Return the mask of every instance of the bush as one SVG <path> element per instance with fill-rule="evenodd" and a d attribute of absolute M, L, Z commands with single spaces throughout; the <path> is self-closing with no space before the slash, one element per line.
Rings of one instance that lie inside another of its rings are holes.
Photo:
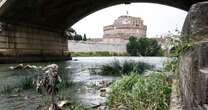
<path fill-rule="evenodd" d="M 144 37 L 138 39 L 135 37 L 130 37 L 129 39 L 129 43 L 127 45 L 127 52 L 132 56 L 161 56 L 163 52 L 162 51 L 161 47 L 155 39 L 152 39 Z"/>
<path fill-rule="evenodd" d="M 163 65 L 165 71 L 171 72 L 175 73 L 178 65 L 177 62 L 178 64 L 178 58 L 175 58 L 168 60 L 164 63 L 164 67 Z"/>
<path fill-rule="evenodd" d="M 112 63 L 104 65 L 101 67 L 101 71 L 100 74 L 105 75 L 122 75 L 129 74 L 131 72 L 135 72 L 141 74 L 142 74 L 146 71 L 144 70 L 152 69 L 153 67 L 153 66 L 143 62 L 127 61 L 126 60 L 123 64 L 118 61 L 113 61 Z"/>
<path fill-rule="evenodd" d="M 168 110 L 169 103 L 171 92 L 171 84 L 165 79 L 167 78 L 165 74 L 156 72 L 148 76 L 143 76 L 133 73 L 129 76 L 123 76 L 122 79 L 116 81 L 112 86 L 112 91 L 109 97 L 108 98 L 108 103 L 107 103 L 109 107 L 114 109 L 118 108 L 118 106 L 122 105 L 130 109 L 131 110 Z"/>

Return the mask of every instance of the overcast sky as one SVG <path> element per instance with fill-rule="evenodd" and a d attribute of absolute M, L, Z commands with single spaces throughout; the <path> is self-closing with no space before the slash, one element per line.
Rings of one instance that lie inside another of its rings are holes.
<path fill-rule="evenodd" d="M 162 35 L 168 33 L 168 31 L 169 31 L 173 32 L 177 27 L 180 31 L 181 29 L 184 21 L 187 14 L 187 12 L 179 9 L 163 5 L 146 3 L 134 3 L 127 5 L 121 4 L 123 5 L 118 5 L 106 8 L 89 15 L 78 22 L 72 26 L 78 33 L 83 35 L 84 33 L 86 34 L 88 38 L 101 38 L 103 35 L 103 26 L 113 24 L 114 20 L 118 18 L 119 16 L 123 15 L 127 15 L 127 11 L 128 11 L 128 15 L 137 17 L 141 17 L 144 21 L 144 24 L 147 25 L 147 36 L 150 37 L 154 37 L 157 35 Z"/>

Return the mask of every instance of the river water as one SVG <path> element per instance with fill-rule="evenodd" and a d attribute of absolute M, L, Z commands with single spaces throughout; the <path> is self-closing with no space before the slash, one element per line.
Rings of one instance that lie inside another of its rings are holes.
<path fill-rule="evenodd" d="M 119 79 L 119 77 L 111 76 L 104 76 L 93 74 L 89 74 L 93 67 L 93 69 L 97 69 L 104 64 L 106 64 L 110 63 L 115 60 L 118 61 L 122 62 L 131 60 L 144 62 L 155 66 L 156 69 L 160 69 L 163 67 L 163 63 L 168 59 L 165 57 L 74 57 L 72 61 L 57 62 L 37 63 L 28 63 L 31 65 L 44 66 L 48 64 L 55 63 L 57 63 L 61 69 L 61 70 L 65 72 L 64 78 L 72 82 L 73 86 L 67 89 L 61 90 L 60 93 L 61 94 L 59 98 L 60 100 L 64 100 L 64 99 L 84 105 L 88 106 L 92 106 L 97 105 L 106 101 L 106 97 L 101 96 L 99 90 L 97 90 L 95 85 L 100 85 L 98 84 L 104 81 L 113 81 L 117 79 Z M 46 100 L 48 99 L 43 95 L 36 93 L 33 89 L 31 90 L 26 90 L 22 92 L 9 94 L 10 95 L 1 95 L 0 98 L 0 110 L 32 110 L 36 108 Z M 10 68 L 8 67 L 18 65 L 16 64 L 1 64 L 0 67 L 0 90 L 8 86 L 15 86 L 19 84 L 22 79 L 26 76 L 30 76 L 34 74 L 33 72 L 27 70 L 21 71 L 12 71 L 8 69 Z M 19 91 L 14 89 L 13 91 Z M 60 97 L 63 96 L 65 97 Z"/>

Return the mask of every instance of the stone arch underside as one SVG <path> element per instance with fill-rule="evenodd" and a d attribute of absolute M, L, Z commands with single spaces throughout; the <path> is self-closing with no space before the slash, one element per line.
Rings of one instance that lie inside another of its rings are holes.
<path fill-rule="evenodd" d="M 107 0 L 56 0 L 9 0 L 0 7 L 0 21 L 7 22 L 5 23 L 22 24 L 30 24 L 42 27 L 63 28 L 65 28 L 72 25 L 84 17 L 98 10 L 111 6 L 124 3 L 138 2 L 153 3 L 161 4 L 170 6 L 178 8 L 183 10 L 188 11 L 191 5 L 197 2 L 203 1 L 205 0 Z"/>

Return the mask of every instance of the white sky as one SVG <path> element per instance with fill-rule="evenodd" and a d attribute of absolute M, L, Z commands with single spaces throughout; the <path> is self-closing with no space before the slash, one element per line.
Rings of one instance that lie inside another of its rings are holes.
<path fill-rule="evenodd" d="M 130 16 L 140 17 L 144 20 L 144 24 L 147 25 L 147 37 L 155 37 L 156 35 L 160 35 L 167 34 L 169 30 L 170 31 L 173 32 L 177 27 L 180 31 L 181 29 L 184 21 L 187 14 L 187 12 L 179 9 L 168 6 L 156 4 L 148 3 L 131 3 L 133 4 L 125 5 L 123 4 L 110 7 L 100 10 L 94 13 L 89 15 L 78 22 L 72 26 L 79 34 L 86 34 L 87 38 L 96 38 L 94 37 L 101 38 L 103 35 L 103 26 L 109 25 L 113 24 L 114 20 L 118 18 L 118 17 L 122 15 L 126 15 L 126 14 L 127 9 Z"/>

